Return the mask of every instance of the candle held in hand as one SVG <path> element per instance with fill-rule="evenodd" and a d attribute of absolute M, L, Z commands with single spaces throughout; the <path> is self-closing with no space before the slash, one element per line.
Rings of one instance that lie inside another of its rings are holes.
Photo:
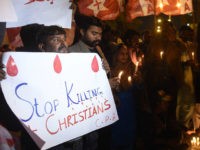
<path fill-rule="evenodd" d="M 123 71 L 120 71 L 118 75 L 118 77 L 120 80 L 123 73 Z"/>
<path fill-rule="evenodd" d="M 163 57 L 164 51 L 160 51 L 160 58 L 163 59 Z"/>

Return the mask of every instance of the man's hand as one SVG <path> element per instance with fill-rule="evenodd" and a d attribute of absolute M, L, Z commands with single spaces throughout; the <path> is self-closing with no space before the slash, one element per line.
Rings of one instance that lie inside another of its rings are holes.
<path fill-rule="evenodd" d="M 111 88 L 117 90 L 119 89 L 120 79 L 121 78 L 115 77 L 111 78 L 110 77 L 109 81 Z"/>
<path fill-rule="evenodd" d="M 103 67 L 107 74 L 110 72 L 110 67 L 106 59 L 102 59 L 102 63 Z"/>

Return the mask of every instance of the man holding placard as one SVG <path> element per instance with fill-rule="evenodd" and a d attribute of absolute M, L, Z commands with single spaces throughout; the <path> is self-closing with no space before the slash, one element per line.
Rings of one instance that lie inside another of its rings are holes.
<path fill-rule="evenodd" d="M 63 53 L 67 52 L 67 47 L 65 41 L 65 32 L 60 28 L 56 26 L 51 26 L 49 27 L 44 27 L 38 34 L 37 40 L 38 46 L 41 51 L 47 52 L 65 52 Z M 69 144 L 62 144 L 59 148 L 65 149 L 66 147 L 75 150 L 79 150 L 83 148 L 86 149 L 90 148 L 92 147 L 87 144 L 88 142 L 91 134 L 87 135 L 83 137 L 86 137 L 86 141 L 85 139 L 83 144 L 81 141 L 83 140 L 74 140 L 70 143 L 71 142 L 66 142 Z M 63 69 L 57 66 L 59 61 L 58 57 L 55 58 L 58 58 L 54 60 L 57 60 L 55 64 L 54 63 L 54 68 L 57 73 L 59 73 L 60 69 Z M 36 109 L 37 115 L 39 116 L 38 108 L 36 107 L 39 107 L 37 101 L 35 101 L 35 105 L 34 106 Z M 0 70 L 1 74 L 2 75 L 0 79 L 2 79 L 5 75 L 6 74 L 1 71 Z M 117 120 L 118 119 L 117 115 L 112 122 Z M 70 97 L 70 92 L 68 92 L 67 97 L 68 95 L 68 100 Z M 7 68 L 7 73 L 9 73 L 11 76 L 12 69 L 10 73 L 8 70 Z M 108 106 L 110 106 L 110 104 L 108 105 L 105 103 L 107 103 L 107 99 L 104 104 Z M 97 72 L 96 71 L 97 68 L 93 68 L 93 71 Z M 98 63 L 94 61 L 94 65 L 96 63 Z M 56 105 L 56 101 L 54 101 L 55 103 L 55 107 Z M 94 147 L 95 150 L 98 147 Z M 30 149 L 29 145 L 27 148 Z M 97 67 L 96 65 L 92 67 Z M 57 149 L 58 149 L 58 147 L 54 147 Z M 45 104 L 49 104 L 51 103 L 47 103 Z M 100 91 L 99 95 L 101 93 Z M 104 127 L 106 125 L 105 123 Z M 63 141 L 65 139 L 64 137 Z M 53 53 L 51 54 L 54 55 Z M 39 54 L 38 55 L 40 58 Z M 6 86 L 1 86 L 4 87 Z M 32 148 L 35 149 L 37 148 Z M 49 54 L 51 53 L 47 53 Z M 13 64 L 12 62 L 11 64 Z M 20 98 L 19 96 L 18 98 Z M 108 99 L 110 99 L 109 97 Z M 98 117 L 97 115 L 96 117 Z M 98 128 L 100 128 L 99 126 Z M 85 131 L 84 133 L 86 133 Z M 5 62 L 4 63 L 5 65 Z M 98 89 L 97 90 L 98 92 Z M 112 105 L 113 107 L 113 104 Z"/>
<path fill-rule="evenodd" d="M 103 25 L 101 21 L 95 17 L 79 16 L 81 21 L 76 23 L 78 24 L 80 29 L 81 39 L 76 43 L 72 46 L 68 48 L 69 52 L 86 53 L 98 53 L 102 60 L 103 66 L 108 76 L 110 73 L 110 68 L 108 63 L 99 45 L 101 41 L 103 29 Z M 83 137 L 83 140 L 85 145 L 84 150 L 95 150 L 100 149 L 98 150 L 105 149 L 103 150 L 110 149 L 111 131 L 109 127 L 106 127 L 101 129 L 100 128 L 99 132 L 95 131 Z M 115 89 L 116 88 L 117 89 L 119 85 L 119 77 L 109 78 L 109 80 L 111 88 Z"/>

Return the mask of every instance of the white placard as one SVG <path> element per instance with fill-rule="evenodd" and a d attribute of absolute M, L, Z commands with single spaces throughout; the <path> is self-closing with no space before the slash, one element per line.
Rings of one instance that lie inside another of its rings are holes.
<path fill-rule="evenodd" d="M 17 18 L 15 10 L 11 1 L 12 0 L 1 0 L 0 3 L 0 22 L 8 22 L 17 21 Z"/>
<path fill-rule="evenodd" d="M 1 82 L 2 89 L 7 102 L 9 106 L 24 126 L 34 140 L 41 149 L 46 149 L 75 138 L 113 123 L 118 120 L 116 109 L 109 83 L 105 72 L 102 67 L 102 63 L 100 57 L 94 53 L 72 53 L 68 54 L 54 53 L 34 53 L 12 52 L 6 52 L 3 56 L 3 63 L 6 67 L 5 70 L 7 73 L 6 79 Z"/>
<path fill-rule="evenodd" d="M 70 0 L 12 0 L 18 19 L 18 21 L 16 22 L 11 22 L 7 23 L 7 28 L 14 27 L 24 26 L 25 25 L 35 23 L 47 25 L 58 25 L 64 28 L 71 28 L 72 16 L 72 10 L 70 9 L 69 8 L 71 4 L 72 3 L 68 1 Z"/>

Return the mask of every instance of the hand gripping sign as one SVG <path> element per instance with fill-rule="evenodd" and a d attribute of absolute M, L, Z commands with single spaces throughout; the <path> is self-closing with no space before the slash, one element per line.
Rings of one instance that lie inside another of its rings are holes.
<path fill-rule="evenodd" d="M 111 124 L 118 120 L 118 116 L 110 87 L 105 71 L 102 69 L 101 60 L 97 54 L 93 53 L 73 53 L 69 54 L 51 53 L 34 53 L 12 52 L 6 52 L 3 56 L 3 63 L 6 67 L 5 70 L 7 73 L 6 79 L 1 82 L 1 86 L 6 100 L 9 106 L 41 150 L 42 149 L 46 149 L 70 140 Z"/>

